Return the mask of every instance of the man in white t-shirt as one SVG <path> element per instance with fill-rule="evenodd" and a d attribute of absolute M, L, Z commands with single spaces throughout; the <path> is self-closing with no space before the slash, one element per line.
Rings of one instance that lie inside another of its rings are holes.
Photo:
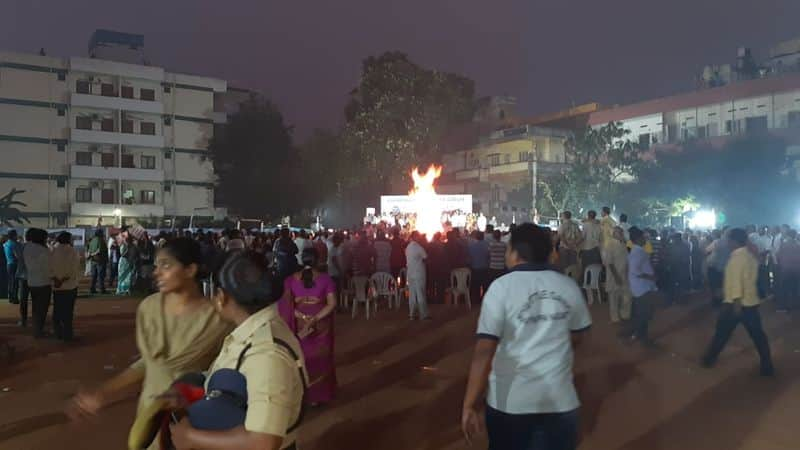
<path fill-rule="evenodd" d="M 486 393 L 486 423 L 491 449 L 516 450 L 543 449 L 574 450 L 577 446 L 578 430 L 577 425 L 579 401 L 573 383 L 573 346 L 580 338 L 579 332 L 590 328 L 591 318 L 581 291 L 573 280 L 557 272 L 546 263 L 552 250 L 550 231 L 526 222 L 512 231 L 506 258 L 510 273 L 499 278 L 491 285 L 484 298 L 478 326 L 478 340 L 472 362 L 462 413 L 462 428 L 468 442 L 480 430 L 479 410 L 483 408 L 483 397 Z"/>
<path fill-rule="evenodd" d="M 429 319 L 426 297 L 426 266 L 425 262 L 427 254 L 421 243 L 422 236 L 415 230 L 411 235 L 411 239 L 405 251 L 407 266 L 407 280 L 409 291 L 409 318 L 414 321 L 416 309 L 419 309 L 419 317 L 424 320 Z"/>

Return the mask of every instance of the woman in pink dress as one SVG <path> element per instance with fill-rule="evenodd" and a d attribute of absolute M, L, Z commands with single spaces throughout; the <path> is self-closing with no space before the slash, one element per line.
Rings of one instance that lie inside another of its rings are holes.
<path fill-rule="evenodd" d="M 336 306 L 336 285 L 328 274 L 317 271 L 319 255 L 316 249 L 309 248 L 302 251 L 303 269 L 287 278 L 284 284 L 284 294 L 279 304 L 280 314 L 298 338 L 301 344 L 310 381 L 305 402 L 315 405 L 331 401 L 334 397 L 337 384 L 334 361 L 334 313 Z"/>

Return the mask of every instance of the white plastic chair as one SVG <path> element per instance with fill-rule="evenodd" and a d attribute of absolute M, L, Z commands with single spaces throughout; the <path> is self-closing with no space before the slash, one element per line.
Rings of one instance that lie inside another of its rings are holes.
<path fill-rule="evenodd" d="M 380 297 L 387 297 L 390 309 L 399 307 L 398 290 L 397 282 L 391 274 L 384 272 L 377 272 L 371 276 L 370 280 L 372 288 L 372 296 L 376 303 L 376 310 L 377 308 L 377 302 Z"/>
<path fill-rule="evenodd" d="M 593 304 L 596 298 L 598 302 L 602 302 L 602 299 L 600 291 L 600 275 L 603 267 L 599 264 L 592 264 L 585 268 L 584 275 L 583 288 L 586 292 L 589 305 Z"/>
<path fill-rule="evenodd" d="M 471 298 L 470 294 L 471 270 L 467 268 L 461 268 L 452 270 L 450 277 L 450 284 L 449 291 L 450 291 L 453 304 L 458 305 L 458 298 L 463 295 L 465 299 L 467 307 L 471 310 Z"/>
<path fill-rule="evenodd" d="M 359 303 L 364 303 L 366 308 L 366 318 L 370 319 L 370 304 L 373 298 L 368 294 L 369 286 L 369 278 L 365 276 L 355 276 L 351 279 L 354 289 L 354 295 L 352 301 L 352 318 L 355 318 L 357 314 L 357 308 Z"/>

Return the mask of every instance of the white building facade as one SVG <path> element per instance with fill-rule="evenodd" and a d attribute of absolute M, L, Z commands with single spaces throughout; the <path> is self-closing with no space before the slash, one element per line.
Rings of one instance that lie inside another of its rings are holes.
<path fill-rule="evenodd" d="M 30 218 L 33 226 L 49 227 L 95 225 L 99 216 L 107 224 L 135 221 L 153 226 L 164 226 L 174 217 L 217 216 L 224 213 L 214 208 L 214 169 L 207 152 L 216 123 L 224 123 L 225 115 L 214 111 L 228 87 L 224 80 L 166 72 L 158 67 L 79 57 L 59 58 L 38 55 L 0 52 L 0 153 L 4 156 L 0 176 L 0 196 L 14 188 L 25 191 L 16 198 L 28 205 L 21 210 Z"/>

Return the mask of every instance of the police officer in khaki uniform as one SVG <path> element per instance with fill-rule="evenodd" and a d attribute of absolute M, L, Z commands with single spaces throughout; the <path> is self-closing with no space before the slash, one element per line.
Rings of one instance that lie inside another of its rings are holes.
<path fill-rule="evenodd" d="M 243 425 L 224 431 L 209 431 L 193 428 L 187 418 L 171 427 L 173 443 L 177 449 L 232 450 L 241 449 L 294 450 L 298 426 L 302 417 L 303 399 L 308 379 L 299 342 L 278 314 L 275 291 L 264 269 L 248 253 L 231 254 L 213 281 L 217 288 L 212 302 L 222 318 L 236 324 L 235 330 L 225 338 L 222 349 L 208 373 L 212 376 L 218 369 L 236 369 L 246 378 L 247 394 L 246 417 Z"/>

